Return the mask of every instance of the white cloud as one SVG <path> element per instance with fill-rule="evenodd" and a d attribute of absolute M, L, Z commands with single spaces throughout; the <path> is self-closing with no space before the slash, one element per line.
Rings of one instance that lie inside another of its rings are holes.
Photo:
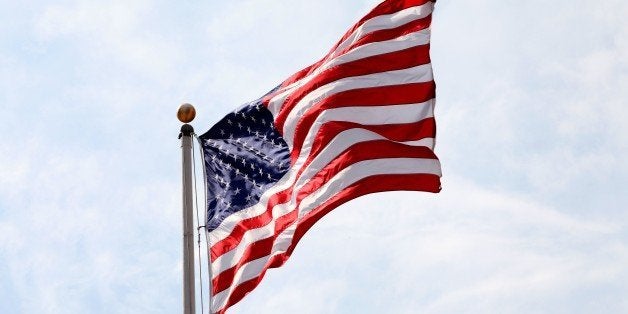
<path fill-rule="evenodd" d="M 623 48 L 620 39 L 628 24 L 620 18 L 628 9 L 628 5 L 616 1 L 611 4 L 553 2 L 540 9 L 532 2 L 515 6 L 505 2 L 483 1 L 478 3 L 463 2 L 456 6 L 440 3 L 435 19 L 433 53 L 438 89 L 437 118 L 439 122 L 439 151 L 444 159 L 444 169 L 472 175 L 489 186 L 511 186 L 545 198 L 554 198 L 557 203 L 569 193 L 585 194 L 591 187 L 610 186 L 614 194 L 620 191 L 614 188 L 623 181 L 612 177 L 625 176 L 628 170 L 622 161 L 628 154 L 626 147 L 628 130 L 623 122 L 628 113 L 621 102 L 628 97 L 623 87 L 628 81 Z M 535 16 L 533 24 L 529 22 L 528 16 Z M 598 197 L 594 191 L 590 197 Z"/>
<path fill-rule="evenodd" d="M 273 291 L 266 290 L 261 292 L 261 304 L 253 303 L 244 303 L 236 305 L 230 312 L 237 313 L 249 313 L 253 312 L 262 314 L 283 313 L 301 313 L 305 314 L 334 313 L 338 313 L 338 305 L 344 296 L 343 292 L 350 288 L 342 280 L 334 278 L 318 278 L 314 276 L 305 277 L 293 275 L 286 279 L 289 283 L 280 285 L 277 290 Z"/>
<path fill-rule="evenodd" d="M 179 217 L 177 192 L 177 185 L 155 179 L 137 181 L 136 185 L 125 183 L 127 167 L 138 167 L 123 156 L 113 156 L 92 151 L 67 150 L 31 139 L 22 158 L 4 159 L 1 168 L 14 176 L 1 182 L 0 199 L 4 200 L 0 218 L 1 257 L 7 268 L 6 282 L 21 299 L 12 301 L 16 310 L 31 313 L 81 313 L 87 305 L 101 307 L 90 312 L 114 312 L 153 311 L 177 303 L 176 288 L 162 283 L 175 281 L 179 274 L 170 272 L 177 259 Z"/>
<path fill-rule="evenodd" d="M 57 41 L 76 46 L 80 53 L 90 57 L 97 57 L 97 61 L 104 63 L 103 66 L 111 66 L 113 62 L 118 61 L 133 69 L 140 71 L 153 79 L 160 78 L 165 82 L 172 72 L 173 68 L 180 59 L 182 53 L 179 49 L 177 42 L 160 34 L 162 27 L 152 30 L 148 27 L 155 26 L 151 14 L 156 4 L 151 1 L 114 1 L 105 3 L 83 2 L 78 1 L 68 5 L 50 5 L 44 8 L 35 21 L 35 32 L 44 42 Z"/>

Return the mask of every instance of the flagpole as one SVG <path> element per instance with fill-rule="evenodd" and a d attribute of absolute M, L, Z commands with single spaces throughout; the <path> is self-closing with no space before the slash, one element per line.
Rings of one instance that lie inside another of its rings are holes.
<path fill-rule="evenodd" d="M 195 314 L 195 289 L 194 266 L 194 238 L 193 215 L 193 196 L 192 173 L 192 162 L 191 158 L 192 148 L 192 137 L 194 130 L 192 126 L 188 124 L 195 118 L 195 108 L 189 104 L 184 104 L 179 107 L 177 114 L 178 119 L 183 123 L 179 136 L 181 140 L 182 153 L 183 213 L 183 314 Z"/>

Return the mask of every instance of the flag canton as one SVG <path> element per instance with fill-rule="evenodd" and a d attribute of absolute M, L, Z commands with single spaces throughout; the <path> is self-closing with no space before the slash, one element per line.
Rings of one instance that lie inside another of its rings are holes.
<path fill-rule="evenodd" d="M 288 170 L 290 166 L 290 152 L 286 143 L 274 126 L 272 114 L 261 103 L 261 99 L 247 104 L 226 116 L 206 133 L 200 136 L 200 142 L 203 150 L 207 184 L 208 188 L 207 203 L 207 230 L 211 231 L 218 227 L 223 220 L 230 215 L 253 205 L 259 201 L 261 195 L 278 181 Z"/>

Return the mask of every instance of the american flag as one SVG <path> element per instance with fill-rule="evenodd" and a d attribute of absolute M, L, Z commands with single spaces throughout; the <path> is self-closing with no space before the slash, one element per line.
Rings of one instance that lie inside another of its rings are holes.
<path fill-rule="evenodd" d="M 295 74 L 260 99 L 247 103 L 225 117 L 199 138 L 203 152 L 207 187 L 207 228 L 209 243 L 211 275 L 211 313 L 223 313 L 259 284 L 267 269 L 281 266 L 290 256 L 299 240 L 318 219 L 345 202 L 365 194 L 393 190 L 440 191 L 441 166 L 434 153 L 435 123 L 433 115 L 435 96 L 435 88 L 429 54 L 431 18 L 435 0 L 385 0 L 350 29 L 321 60 Z"/>

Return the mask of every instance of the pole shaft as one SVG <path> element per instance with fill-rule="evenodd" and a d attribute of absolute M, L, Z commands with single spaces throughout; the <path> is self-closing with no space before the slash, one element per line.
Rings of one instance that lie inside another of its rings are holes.
<path fill-rule="evenodd" d="M 192 162 L 191 158 L 192 146 L 192 137 L 193 129 L 188 125 L 184 125 L 181 130 L 182 158 L 183 207 L 183 298 L 184 314 L 195 314 L 195 294 L 194 261 L 194 238 L 193 215 L 193 197 L 192 174 Z"/>

